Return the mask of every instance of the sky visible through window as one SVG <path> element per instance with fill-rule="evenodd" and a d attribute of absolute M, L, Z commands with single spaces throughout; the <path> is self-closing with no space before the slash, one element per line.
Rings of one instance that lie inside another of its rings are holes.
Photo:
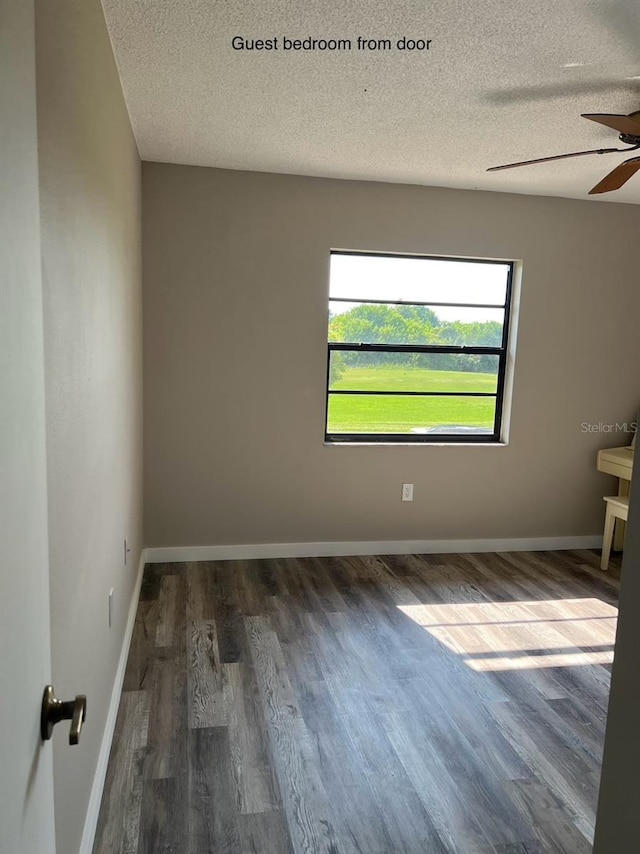
<path fill-rule="evenodd" d="M 330 299 L 342 298 L 353 299 L 353 303 L 332 302 L 330 308 L 333 315 L 343 313 L 354 307 L 359 299 L 416 302 L 479 303 L 497 305 L 504 305 L 509 269 L 508 264 L 407 257 L 386 257 L 362 255 L 332 254 L 330 273 Z M 440 320 L 480 321 L 502 320 L 502 311 L 493 309 L 442 307 L 432 308 Z"/>

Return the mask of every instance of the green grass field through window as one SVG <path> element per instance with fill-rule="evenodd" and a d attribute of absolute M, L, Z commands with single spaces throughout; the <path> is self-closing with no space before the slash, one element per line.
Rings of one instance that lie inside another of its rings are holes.
<path fill-rule="evenodd" d="M 469 427 L 483 433 L 493 432 L 495 409 L 495 397 L 439 397 L 364 395 L 333 395 L 329 394 L 327 433 L 420 433 L 433 428 L 452 427 Z M 331 390 L 463 392 L 482 392 L 495 393 L 497 380 L 496 373 L 485 373 L 427 370 L 388 366 L 347 367 L 340 377 L 330 383 Z"/>

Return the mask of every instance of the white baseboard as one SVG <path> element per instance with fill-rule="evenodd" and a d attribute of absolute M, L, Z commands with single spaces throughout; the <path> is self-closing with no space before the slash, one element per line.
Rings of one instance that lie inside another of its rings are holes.
<path fill-rule="evenodd" d="M 476 552 L 542 551 L 576 549 L 599 549 L 602 545 L 602 535 L 568 537 L 452 540 L 432 540 L 331 542 L 198 546 L 170 547 L 153 547 L 145 549 L 145 559 L 147 563 L 251 559 L 389 554 L 466 553 Z"/>
<path fill-rule="evenodd" d="M 147 561 L 145 548 L 140 555 L 135 585 L 133 590 L 117 669 L 112 689 L 109 707 L 88 806 L 79 854 L 92 854 L 93 847 L 112 742 L 133 631 L 145 564 Z"/>

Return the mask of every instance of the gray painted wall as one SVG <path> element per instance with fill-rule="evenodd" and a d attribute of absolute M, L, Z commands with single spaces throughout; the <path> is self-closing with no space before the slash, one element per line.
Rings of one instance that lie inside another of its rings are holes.
<path fill-rule="evenodd" d="M 142 404 L 140 250 L 140 165 L 99 0 L 37 0 L 37 67 L 46 376 L 50 573 L 53 681 L 59 697 L 88 694 L 88 719 L 79 747 L 69 749 L 62 726 L 54 734 L 54 777 L 58 852 L 65 854 L 78 851 L 142 544 Z M 108 592 L 114 587 L 114 627 L 108 628 Z M 127 567 L 123 565 L 123 538 L 128 537 L 131 548 Z"/>
<path fill-rule="evenodd" d="M 582 432 L 581 424 L 630 420 L 640 401 L 640 366 L 635 355 L 636 318 L 640 309 L 636 249 L 640 210 L 633 206 L 468 191 L 294 177 L 148 163 L 143 164 L 143 244 L 145 339 L 145 541 L 149 546 L 285 542 L 574 536 L 601 534 L 603 519 L 602 495 L 614 485 L 595 471 L 596 449 L 626 442 L 624 435 Z M 524 263 L 509 447 L 327 447 L 323 445 L 329 249 L 377 250 L 516 259 Z M 401 483 L 415 483 L 414 503 L 400 502 Z"/>

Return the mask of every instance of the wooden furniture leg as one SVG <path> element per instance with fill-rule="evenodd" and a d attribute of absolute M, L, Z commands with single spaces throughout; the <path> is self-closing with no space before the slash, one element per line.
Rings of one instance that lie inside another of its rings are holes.
<path fill-rule="evenodd" d="M 610 556 L 612 542 L 616 519 L 619 525 L 628 518 L 628 496 L 605 496 L 604 499 L 606 505 L 606 509 L 601 562 L 601 569 L 607 570 Z"/>
<path fill-rule="evenodd" d="M 606 507 L 602 552 L 600 565 L 602 570 L 607 570 L 609 562 L 615 523 L 615 517 L 611 511 L 611 506 L 607 502 Z"/>
<path fill-rule="evenodd" d="M 624 520 L 620 519 L 615 527 L 613 545 L 614 550 L 618 551 L 622 551 L 623 549 L 626 524 Z M 619 482 L 618 496 L 623 497 L 627 497 L 629 494 L 630 481 L 620 477 Z"/>

